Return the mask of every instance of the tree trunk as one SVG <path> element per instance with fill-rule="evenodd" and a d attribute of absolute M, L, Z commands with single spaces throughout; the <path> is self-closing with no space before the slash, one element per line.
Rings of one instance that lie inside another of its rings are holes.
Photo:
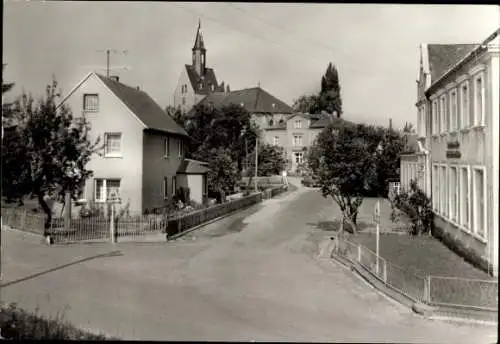
<path fill-rule="evenodd" d="M 51 227 L 52 215 L 52 211 L 49 206 L 46 202 L 44 198 L 44 194 L 41 193 L 37 195 L 39 203 L 46 215 L 47 216 L 44 225 L 44 235 L 45 237 L 49 235 L 49 231 Z"/>

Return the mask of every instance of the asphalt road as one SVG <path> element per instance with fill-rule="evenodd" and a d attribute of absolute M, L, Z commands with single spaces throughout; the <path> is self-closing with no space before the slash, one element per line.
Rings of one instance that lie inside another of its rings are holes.
<path fill-rule="evenodd" d="M 333 217 L 331 201 L 323 199 L 317 191 L 301 188 L 296 191 L 265 202 L 194 232 L 179 240 L 165 244 L 101 244 L 46 247 L 36 237 L 12 232 L 3 232 L 3 273 L 1 299 L 5 302 L 17 301 L 22 306 L 33 310 L 38 306 L 42 313 L 54 315 L 66 307 L 65 318 L 81 327 L 100 331 L 125 339 L 147 340 L 288 341 L 456 343 L 492 343 L 497 341 L 496 327 L 452 323 L 424 319 L 383 297 L 346 270 L 332 262 L 317 259 L 317 223 Z M 99 256 L 119 249 L 123 255 L 112 257 Z"/>

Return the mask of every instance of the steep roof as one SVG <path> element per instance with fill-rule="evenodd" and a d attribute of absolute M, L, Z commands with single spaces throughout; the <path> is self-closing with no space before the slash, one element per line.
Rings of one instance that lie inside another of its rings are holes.
<path fill-rule="evenodd" d="M 185 67 L 191 84 L 196 94 L 202 94 L 207 95 L 213 92 L 222 92 L 225 90 L 218 83 L 215 74 L 214 70 L 211 68 L 205 68 L 205 72 L 203 76 L 201 76 L 196 72 L 195 68 L 191 65 L 186 64 Z M 202 89 L 199 89 L 199 85 L 200 81 L 203 84 Z M 214 85 L 215 88 L 214 91 L 211 91 L 211 86 L 209 85 Z"/>
<path fill-rule="evenodd" d="M 201 23 L 200 21 L 197 29 L 197 33 L 195 39 L 194 45 L 192 49 L 194 50 L 198 49 L 201 50 L 205 50 L 205 48 L 203 38 L 201 31 Z"/>
<path fill-rule="evenodd" d="M 96 73 L 99 78 L 145 125 L 149 129 L 157 130 L 173 134 L 188 136 L 185 130 L 180 126 L 145 92 L 137 89 Z"/>
<path fill-rule="evenodd" d="M 470 52 L 479 45 L 477 44 L 427 44 L 428 51 L 429 67 L 431 75 L 431 82 L 433 83 L 440 79 L 445 73 L 453 67 Z"/>
<path fill-rule="evenodd" d="M 241 104 L 251 113 L 275 113 L 290 114 L 294 112 L 292 108 L 288 105 L 260 87 L 254 87 L 240 90 L 236 90 L 228 93 L 211 94 L 201 100 L 199 104 L 207 105 L 212 104 L 215 106 L 222 106 L 231 104 Z"/>
<path fill-rule="evenodd" d="M 210 169 L 206 167 L 203 163 L 188 159 L 184 159 L 181 163 L 177 171 L 177 173 L 182 174 L 203 174 L 207 173 L 211 170 Z"/>

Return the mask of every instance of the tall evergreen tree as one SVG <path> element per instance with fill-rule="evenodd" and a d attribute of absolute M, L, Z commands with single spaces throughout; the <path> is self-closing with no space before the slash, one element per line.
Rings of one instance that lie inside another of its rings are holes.
<path fill-rule="evenodd" d="M 340 86 L 338 72 L 335 66 L 330 62 L 324 75 L 321 80 L 321 88 L 319 96 L 319 101 L 321 110 L 325 110 L 329 113 L 335 112 L 339 118 L 342 114 L 342 103 L 340 91 Z"/>

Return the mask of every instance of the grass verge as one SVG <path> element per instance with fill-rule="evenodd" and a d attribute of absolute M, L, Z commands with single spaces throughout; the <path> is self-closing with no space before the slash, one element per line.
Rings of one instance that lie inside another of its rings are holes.
<path fill-rule="evenodd" d="M 109 338 L 102 334 L 94 334 L 77 328 L 64 319 L 64 314 L 59 314 L 53 319 L 38 314 L 38 308 L 34 314 L 20 308 L 14 303 L 7 306 L 3 304 L 0 308 L 0 326 L 2 339 L 19 340 L 62 340 L 117 340 L 117 338 Z"/>

